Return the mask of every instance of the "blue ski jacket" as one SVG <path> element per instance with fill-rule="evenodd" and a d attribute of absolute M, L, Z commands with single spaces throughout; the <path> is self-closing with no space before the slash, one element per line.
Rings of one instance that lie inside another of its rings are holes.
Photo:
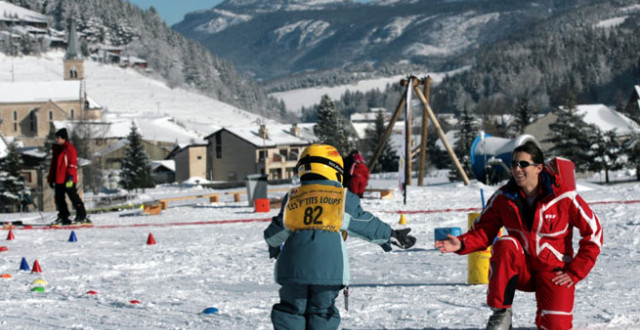
<path fill-rule="evenodd" d="M 360 198 L 347 190 L 344 203 L 345 208 L 340 231 L 316 230 L 299 230 L 291 231 L 283 224 L 283 214 L 289 202 L 289 193 L 284 197 L 282 207 L 278 215 L 272 218 L 271 222 L 264 232 L 264 237 L 270 248 L 272 256 L 277 256 L 275 271 L 276 282 L 282 285 L 291 284 L 322 285 L 348 285 L 350 276 L 347 251 L 341 232 L 346 230 L 350 236 L 358 237 L 379 245 L 386 251 L 391 250 L 390 243 L 391 227 L 370 213 L 363 210 L 360 204 Z M 343 188 L 339 182 L 330 180 L 303 181 L 301 185 L 318 184 Z"/>

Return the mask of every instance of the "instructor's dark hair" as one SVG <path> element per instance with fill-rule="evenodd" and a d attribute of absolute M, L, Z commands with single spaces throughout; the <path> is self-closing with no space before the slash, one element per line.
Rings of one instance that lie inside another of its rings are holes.
<path fill-rule="evenodd" d="M 539 148 L 537 144 L 532 141 L 528 141 L 523 144 L 515 148 L 512 153 L 512 158 L 515 153 L 520 152 L 525 152 L 531 155 L 533 162 L 537 163 L 538 164 L 543 164 L 544 162 L 544 158 L 542 150 Z"/>

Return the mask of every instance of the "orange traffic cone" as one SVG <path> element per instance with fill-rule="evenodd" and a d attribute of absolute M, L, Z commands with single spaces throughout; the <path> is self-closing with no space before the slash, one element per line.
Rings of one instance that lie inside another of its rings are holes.
<path fill-rule="evenodd" d="M 148 237 L 147 244 L 148 245 L 155 245 L 156 243 L 154 238 L 152 234 L 150 233 Z"/>
<path fill-rule="evenodd" d="M 12 231 L 12 229 L 10 229 L 7 237 L 7 240 L 15 240 L 15 237 Z"/>
<path fill-rule="evenodd" d="M 42 270 L 37 259 L 34 262 L 32 269 L 32 273 L 42 273 Z"/>

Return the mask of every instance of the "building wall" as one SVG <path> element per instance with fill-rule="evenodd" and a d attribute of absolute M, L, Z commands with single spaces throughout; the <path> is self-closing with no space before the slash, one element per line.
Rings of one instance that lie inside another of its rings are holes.
<path fill-rule="evenodd" d="M 80 59 L 73 59 L 71 60 L 64 60 L 64 80 L 79 80 L 84 79 L 84 60 Z M 75 76 L 71 75 L 73 69 Z"/>
<path fill-rule="evenodd" d="M 553 144 L 549 142 L 543 142 L 551 137 L 549 125 L 554 122 L 558 119 L 557 115 L 551 112 L 546 115 L 533 123 L 527 126 L 524 131 L 524 134 L 529 134 L 535 137 L 544 153 L 548 152 L 553 146 Z"/>
<path fill-rule="evenodd" d="M 207 155 L 207 179 L 217 181 L 242 181 L 249 174 L 268 174 L 268 179 L 272 180 L 277 179 L 285 179 L 293 177 L 294 169 L 299 156 L 307 145 L 289 145 L 273 146 L 264 148 L 256 146 L 232 134 L 224 129 L 208 138 Z M 218 156 L 216 136 L 220 135 L 220 159 Z"/>
<path fill-rule="evenodd" d="M 52 121 L 62 121 L 71 119 L 70 114 L 73 112 L 75 116 L 81 113 L 81 103 L 78 99 L 77 101 L 68 101 L 36 103 L 10 103 L 0 104 L 0 118 L 2 121 L 0 124 L 0 131 L 3 136 L 8 136 L 20 138 L 45 138 L 49 133 L 50 125 Z"/>
<path fill-rule="evenodd" d="M 212 159 L 211 164 L 212 168 L 207 169 L 210 176 L 206 179 L 217 181 L 242 181 L 249 174 L 254 174 L 259 173 L 256 167 L 257 147 L 225 130 L 221 130 L 210 137 L 207 155 Z M 220 136 L 219 139 L 220 144 L 216 144 L 216 136 Z M 220 158 L 218 158 L 218 154 L 217 147 L 220 147 Z"/>
<path fill-rule="evenodd" d="M 185 148 L 176 154 L 174 158 L 175 164 L 175 177 L 177 182 L 185 181 L 194 176 L 206 178 L 206 160 L 207 146 L 190 146 Z"/>
<path fill-rule="evenodd" d="M 104 154 L 96 159 L 99 163 L 102 169 L 111 169 L 118 170 L 122 168 L 122 160 L 125 156 L 126 152 L 126 145 L 109 153 Z M 170 152 L 169 147 L 173 147 L 173 144 L 162 142 L 155 142 L 157 141 L 150 142 L 142 139 L 142 143 L 151 160 L 156 160 L 165 159 Z M 100 139 L 101 143 L 105 143 L 107 148 L 108 148 L 110 144 L 118 142 L 120 139 Z M 105 145 L 101 145 L 103 150 Z"/>

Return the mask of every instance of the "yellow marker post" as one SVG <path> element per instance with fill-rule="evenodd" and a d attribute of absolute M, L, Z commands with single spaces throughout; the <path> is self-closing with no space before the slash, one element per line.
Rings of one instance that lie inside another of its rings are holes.
<path fill-rule="evenodd" d="M 487 250 L 475 252 L 468 255 L 468 284 L 488 284 L 489 268 L 490 264 L 491 250 L 491 246 L 486 249 Z M 478 212 L 472 212 L 468 214 L 468 226 L 470 230 L 472 226 L 477 217 L 481 214 Z"/>
<path fill-rule="evenodd" d="M 402 225 L 406 225 L 407 223 L 407 221 L 404 213 L 402 213 L 400 217 L 399 224 Z"/>

